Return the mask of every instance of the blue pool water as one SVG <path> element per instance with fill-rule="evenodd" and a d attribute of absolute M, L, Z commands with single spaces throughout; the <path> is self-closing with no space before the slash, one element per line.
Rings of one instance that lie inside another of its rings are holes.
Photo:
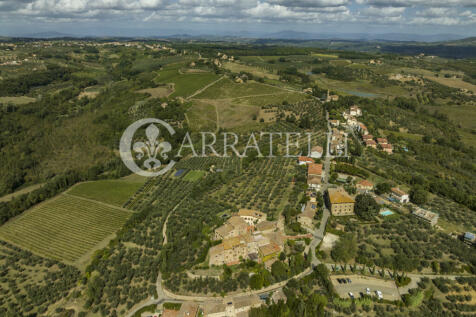
<path fill-rule="evenodd" d="M 393 214 L 393 212 L 389 210 L 386 210 L 382 211 L 379 213 L 383 216 L 388 216 Z"/>

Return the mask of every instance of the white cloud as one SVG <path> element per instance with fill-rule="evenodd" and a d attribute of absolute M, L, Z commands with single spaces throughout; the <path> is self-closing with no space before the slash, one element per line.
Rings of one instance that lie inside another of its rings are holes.
<path fill-rule="evenodd" d="M 370 6 L 361 11 L 364 15 L 371 16 L 383 17 L 396 16 L 400 16 L 404 13 L 406 8 L 402 7 L 378 7 Z"/>
<path fill-rule="evenodd" d="M 460 25 L 464 23 L 458 18 L 450 17 L 415 17 L 408 23 L 412 24 L 416 24 L 420 25 L 425 24 L 439 25 L 448 26 Z"/>
<path fill-rule="evenodd" d="M 76 21 L 87 20 L 106 21 L 123 20 L 148 22 L 153 21 L 215 22 L 220 23 L 237 22 L 258 23 L 262 22 L 295 24 L 302 23 L 316 24 L 338 22 L 356 23 L 395 24 L 405 23 L 420 24 L 465 25 L 476 23 L 475 12 L 476 0 L 0 0 L 0 20 L 28 20 L 40 19 L 44 21 Z M 360 5 L 350 5 L 356 2 Z"/>
<path fill-rule="evenodd" d="M 476 7 L 476 1 L 472 0 L 356 0 L 357 3 L 362 4 L 366 4 L 378 6 L 382 6 L 389 7 L 387 6 L 402 7 L 410 7 L 419 6 L 434 7 L 447 6 L 470 7 Z"/>

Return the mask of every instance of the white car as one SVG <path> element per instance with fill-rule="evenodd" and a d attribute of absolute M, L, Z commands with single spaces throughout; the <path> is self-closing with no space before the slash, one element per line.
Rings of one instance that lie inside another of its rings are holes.
<path fill-rule="evenodd" d="M 383 299 L 383 296 L 381 291 L 377 290 L 376 292 L 378 299 Z"/>
<path fill-rule="evenodd" d="M 354 296 L 352 292 L 351 292 L 349 292 L 350 299 L 351 297 L 353 300 Z"/>
<path fill-rule="evenodd" d="M 366 294 L 368 295 L 372 294 L 371 293 L 369 288 L 366 288 Z"/>

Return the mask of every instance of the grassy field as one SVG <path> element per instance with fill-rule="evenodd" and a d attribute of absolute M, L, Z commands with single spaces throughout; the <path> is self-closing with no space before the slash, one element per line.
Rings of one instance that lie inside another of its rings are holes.
<path fill-rule="evenodd" d="M 195 182 L 196 181 L 203 177 L 206 173 L 205 171 L 199 170 L 193 170 L 191 171 L 190 171 L 185 175 L 183 179 L 187 181 Z"/>
<path fill-rule="evenodd" d="M 0 97 L 0 103 L 12 103 L 18 105 L 20 105 L 30 103 L 36 101 L 36 99 L 34 98 L 29 97 L 25 96 L 22 96 L 18 97 Z"/>
<path fill-rule="evenodd" d="M 145 180 L 132 181 L 123 179 L 119 180 L 104 180 L 82 183 L 75 186 L 69 191 L 69 194 L 95 200 L 117 206 L 122 206 L 143 184 Z"/>
<path fill-rule="evenodd" d="M 174 97 L 187 97 L 191 95 L 196 91 L 204 87 L 219 78 L 219 76 L 213 73 L 209 72 L 187 73 L 181 73 L 180 70 L 185 64 L 171 64 L 166 66 L 163 70 L 158 71 L 158 76 L 155 81 L 159 83 L 171 83 L 175 84 L 175 91 L 169 96 Z"/>
<path fill-rule="evenodd" d="M 311 55 L 316 57 L 327 58 L 331 59 L 338 58 L 338 56 L 336 55 L 330 54 L 316 53 L 312 53 Z"/>
<path fill-rule="evenodd" d="M 476 113 L 476 106 L 468 104 L 462 105 L 448 105 L 436 107 L 430 106 L 426 106 L 425 108 L 432 112 L 435 111 L 446 114 L 450 119 L 452 121 L 461 127 L 458 131 L 461 137 L 462 141 L 468 145 L 476 146 L 476 134 L 471 133 L 471 131 L 476 130 L 476 121 L 474 120 Z"/>
<path fill-rule="evenodd" d="M 474 120 L 476 113 L 476 106 L 468 104 L 463 105 L 448 105 L 436 107 L 430 106 L 426 106 L 425 108 L 431 111 L 437 111 L 446 114 L 451 120 L 457 124 L 461 125 L 462 128 L 471 129 L 476 129 L 476 120 Z"/>
<path fill-rule="evenodd" d="M 242 97 L 260 95 L 270 95 L 285 92 L 285 91 L 279 88 L 254 82 L 250 82 L 242 84 L 235 83 L 230 79 L 224 79 L 204 91 L 196 96 L 194 98 L 201 99 L 221 99 Z"/>
<path fill-rule="evenodd" d="M 189 125 L 192 129 L 201 131 L 206 130 L 215 131 L 217 127 L 217 117 L 216 113 L 215 106 L 210 103 L 204 101 L 194 100 L 191 108 L 187 112 L 187 116 Z"/>
<path fill-rule="evenodd" d="M 258 117 L 261 106 L 272 104 L 280 104 L 284 101 L 291 103 L 307 99 L 308 95 L 296 92 L 291 92 L 287 90 L 255 82 L 250 82 L 242 84 L 238 84 L 229 79 L 223 79 L 194 97 L 192 106 L 187 113 L 189 123 L 194 129 L 213 128 L 219 127 L 228 128 L 234 128 L 245 125 L 256 123 L 253 119 Z"/>
<path fill-rule="evenodd" d="M 165 86 L 160 86 L 153 88 L 148 88 L 139 90 L 136 92 L 150 94 L 152 98 L 161 98 L 166 97 L 173 93 L 174 91 L 174 85 L 167 85 Z"/>
<path fill-rule="evenodd" d="M 354 81 L 348 82 L 333 80 L 320 75 L 312 75 L 311 77 L 316 80 L 318 85 L 324 89 L 328 89 L 340 92 L 349 95 L 359 95 L 357 96 L 372 98 L 372 97 L 393 96 L 407 96 L 409 95 L 408 91 L 401 87 L 397 86 L 393 86 L 381 88 L 367 81 Z"/>
<path fill-rule="evenodd" d="M 232 62 L 224 62 L 223 67 L 236 73 L 243 72 L 247 72 L 259 77 L 266 77 L 272 79 L 278 80 L 279 76 L 276 74 L 269 71 L 265 69 L 260 69 L 260 68 L 242 64 L 240 64 Z"/>
<path fill-rule="evenodd" d="M 284 100 L 291 104 L 308 99 L 310 97 L 304 93 L 284 91 L 284 89 L 281 93 L 277 93 L 272 95 L 262 96 L 245 97 L 234 100 L 240 104 L 244 104 L 251 105 L 259 107 L 272 104 L 281 104 Z"/>
<path fill-rule="evenodd" d="M 8 222 L 0 228 L 0 238 L 40 255 L 73 264 L 102 241 L 118 230 L 122 226 L 132 213 L 122 209 L 110 207 L 102 204 L 63 194 L 56 197 L 25 212 L 20 216 Z"/>

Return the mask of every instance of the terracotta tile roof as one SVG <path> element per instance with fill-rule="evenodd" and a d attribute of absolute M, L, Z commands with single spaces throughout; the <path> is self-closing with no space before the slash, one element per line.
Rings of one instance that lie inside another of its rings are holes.
<path fill-rule="evenodd" d="M 314 163 L 308 165 L 308 175 L 322 175 L 322 169 L 323 165 L 322 164 L 318 164 Z"/>
<path fill-rule="evenodd" d="M 278 245 L 283 245 L 286 239 L 282 234 L 282 233 L 278 231 L 279 232 L 273 232 L 265 234 L 263 234 L 264 237 L 268 239 L 273 243 L 277 244 Z"/>
<path fill-rule="evenodd" d="M 377 142 L 380 144 L 387 144 L 388 142 L 386 138 L 377 138 Z"/>
<path fill-rule="evenodd" d="M 406 195 L 408 194 L 396 187 L 393 187 L 392 189 L 391 187 L 391 191 L 398 196 L 400 196 L 400 197 L 404 195 Z"/>
<path fill-rule="evenodd" d="M 239 216 L 248 217 L 262 218 L 266 218 L 266 214 L 262 212 L 256 210 L 246 209 L 240 209 L 238 213 Z"/>
<path fill-rule="evenodd" d="M 307 162 L 314 163 L 314 160 L 311 158 L 304 156 L 300 156 L 298 159 L 299 162 Z"/>
<path fill-rule="evenodd" d="M 260 231 L 273 230 L 277 227 L 277 225 L 276 221 L 262 221 L 256 225 L 256 229 Z"/>
<path fill-rule="evenodd" d="M 222 253 L 224 250 L 224 246 L 222 242 L 221 244 L 211 247 L 209 251 L 210 257 L 214 257 L 212 256 Z"/>
<path fill-rule="evenodd" d="M 270 243 L 270 244 L 260 247 L 260 251 L 264 257 L 272 254 L 280 252 L 281 251 L 280 246 L 274 243 Z"/>
<path fill-rule="evenodd" d="M 362 136 L 363 141 L 364 140 L 368 140 L 373 139 L 373 136 L 370 134 Z"/>
<path fill-rule="evenodd" d="M 215 232 L 219 234 L 219 235 L 223 237 L 225 236 L 233 230 L 233 226 L 229 224 L 224 224 L 215 230 Z"/>
<path fill-rule="evenodd" d="M 376 145 L 376 142 L 374 140 L 370 139 L 369 140 L 365 140 L 365 142 L 367 146 L 370 145 Z"/>
<path fill-rule="evenodd" d="M 228 250 L 233 248 L 243 243 L 242 238 L 238 236 L 239 237 L 234 237 L 223 240 L 223 246 L 224 250 Z"/>
<path fill-rule="evenodd" d="M 231 225 L 235 228 L 239 228 L 248 227 L 248 225 L 244 219 L 239 216 L 233 216 L 229 219 L 228 219 L 227 223 Z"/>
<path fill-rule="evenodd" d="M 322 153 L 323 151 L 323 147 L 319 146 L 314 146 L 314 148 L 313 146 L 311 150 L 312 152 L 316 151 L 314 152 L 318 152 Z"/>
<path fill-rule="evenodd" d="M 329 189 L 328 191 L 329 195 L 329 199 L 331 203 L 331 204 L 350 203 L 355 203 L 354 199 L 348 195 L 348 194 L 343 191 L 341 191 L 334 189 Z"/>
<path fill-rule="evenodd" d="M 310 184 L 314 184 L 318 185 L 322 184 L 322 181 L 320 176 L 316 176 L 310 175 L 312 176 L 308 176 L 307 183 Z"/>
<path fill-rule="evenodd" d="M 363 179 L 365 180 L 362 180 L 356 184 L 364 187 L 373 187 L 373 183 L 370 182 L 370 181 Z"/>
<path fill-rule="evenodd" d="M 384 149 L 392 149 L 393 148 L 391 144 L 380 144 L 380 146 Z"/>

